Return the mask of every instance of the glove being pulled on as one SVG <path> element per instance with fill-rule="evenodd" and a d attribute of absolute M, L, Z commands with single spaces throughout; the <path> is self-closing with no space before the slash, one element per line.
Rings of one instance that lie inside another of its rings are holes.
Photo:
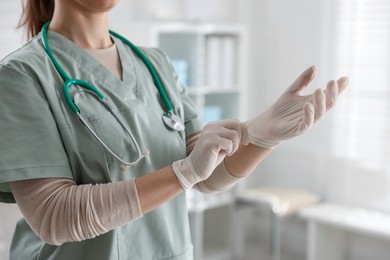
<path fill-rule="evenodd" d="M 307 95 L 301 95 L 302 91 L 307 87 L 314 77 L 316 72 L 316 67 L 312 66 L 305 70 L 289 88 L 264 112 L 255 118 L 244 123 L 245 127 L 243 133 L 243 143 L 246 144 L 250 143 L 267 148 L 273 148 L 283 141 L 302 134 L 312 127 L 326 111 L 333 107 L 339 94 L 345 89 L 348 84 L 348 77 L 343 77 L 335 81 L 329 81 L 325 90 L 317 89 L 311 94 Z"/>
<path fill-rule="evenodd" d="M 214 170 L 223 160 L 227 156 L 231 155 L 238 149 L 242 135 L 242 124 L 237 120 L 230 119 L 207 123 L 202 130 L 196 144 L 190 155 L 184 159 L 177 161 L 172 164 L 172 168 L 184 190 L 190 188 L 197 183 L 208 178 Z"/>

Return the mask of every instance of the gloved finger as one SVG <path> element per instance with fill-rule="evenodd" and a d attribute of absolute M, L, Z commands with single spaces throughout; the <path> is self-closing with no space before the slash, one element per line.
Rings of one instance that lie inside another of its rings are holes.
<path fill-rule="evenodd" d="M 212 129 L 210 126 L 209 131 L 211 131 L 216 135 L 220 136 L 224 138 L 232 140 L 234 145 L 232 154 L 233 153 L 237 150 L 240 144 L 242 137 L 243 131 L 245 130 L 245 126 L 238 120 L 234 119 L 225 119 L 227 120 L 223 120 L 215 122 L 210 123 L 211 126 L 212 124 Z"/>
<path fill-rule="evenodd" d="M 242 125 L 240 121 L 236 119 L 227 119 L 219 121 L 224 127 L 230 129 L 238 131 L 241 135 L 242 129 Z"/>
<path fill-rule="evenodd" d="M 302 73 L 286 91 L 285 93 L 300 94 L 304 89 L 304 88 L 308 86 L 315 76 L 317 69 L 315 66 L 311 66 Z"/>
<path fill-rule="evenodd" d="M 228 119 L 226 123 L 225 127 L 229 129 L 234 130 L 234 149 L 233 153 L 237 150 L 242 140 L 244 133 L 246 130 L 246 126 L 238 120 L 236 119 Z M 228 154 L 229 156 L 232 154 Z"/>
<path fill-rule="evenodd" d="M 219 121 L 225 128 L 230 129 L 236 131 L 240 139 L 241 139 L 243 133 L 244 127 L 242 123 L 239 120 L 235 119 L 228 119 L 220 121 Z"/>
<path fill-rule="evenodd" d="M 338 94 L 342 93 L 348 85 L 349 83 L 349 78 L 345 76 L 346 77 L 340 77 L 342 78 L 338 79 L 337 84 L 338 82 Z"/>
<path fill-rule="evenodd" d="M 316 89 L 313 95 L 314 116 L 314 122 L 317 122 L 320 117 L 326 112 L 326 98 L 324 92 L 320 89 Z"/>
<path fill-rule="evenodd" d="M 213 148 L 212 148 L 214 152 L 216 152 L 219 154 L 225 154 L 227 155 L 233 153 L 234 149 L 233 148 L 234 146 L 232 140 L 217 136 L 214 141 L 212 145 Z"/>
<path fill-rule="evenodd" d="M 338 94 L 338 83 L 335 81 L 329 81 L 325 90 L 326 102 L 326 110 L 328 110 L 333 107 L 336 101 Z"/>
<path fill-rule="evenodd" d="M 305 131 L 311 127 L 313 125 L 314 121 L 314 109 L 313 105 L 309 102 L 306 102 L 303 108 L 303 116 L 301 121 L 299 125 L 298 126 L 298 132 L 301 133 Z"/>
<path fill-rule="evenodd" d="M 230 140 L 232 143 L 233 144 L 232 151 L 228 153 L 229 156 L 235 152 L 238 148 L 240 144 L 241 138 L 241 133 L 240 133 L 236 130 L 235 130 L 224 128 L 220 129 L 217 130 L 219 131 L 215 134 L 219 137 Z"/>
<path fill-rule="evenodd" d="M 215 121 L 207 123 L 205 127 L 212 128 L 224 127 L 225 128 L 239 130 L 241 131 L 241 123 L 239 120 L 235 119 L 223 119 L 225 120 Z"/>
<path fill-rule="evenodd" d="M 232 147 L 228 149 L 230 150 L 228 151 L 226 151 L 229 156 L 233 154 L 238 148 L 240 144 L 241 140 L 241 133 L 240 133 L 236 130 L 229 129 L 222 126 L 221 127 L 213 129 L 213 132 L 210 140 L 218 140 L 218 138 L 221 138 L 226 140 L 230 140 L 231 144 L 232 142 Z"/>

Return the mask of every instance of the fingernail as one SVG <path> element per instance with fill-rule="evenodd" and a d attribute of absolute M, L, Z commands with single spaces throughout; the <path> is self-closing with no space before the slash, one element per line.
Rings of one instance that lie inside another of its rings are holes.
<path fill-rule="evenodd" d="M 313 65 L 309 67 L 306 71 L 306 72 L 311 74 L 311 78 L 312 77 L 315 75 L 317 68 L 315 65 Z"/>
<path fill-rule="evenodd" d="M 342 82 L 343 83 L 348 85 L 349 83 L 349 77 L 345 76 L 340 79 Z"/>

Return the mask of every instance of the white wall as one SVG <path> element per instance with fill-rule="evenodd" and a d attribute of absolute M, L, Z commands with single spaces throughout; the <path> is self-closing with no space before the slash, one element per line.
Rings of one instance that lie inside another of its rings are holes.
<path fill-rule="evenodd" d="M 308 88 L 307 92 L 311 92 L 317 87 L 324 87 L 331 76 L 328 72 L 326 57 L 327 46 L 332 42 L 326 42 L 323 22 L 328 11 L 324 8 L 329 8 L 324 1 L 299 0 L 295 1 L 261 1 L 251 0 L 252 19 L 250 21 L 252 39 L 251 44 L 252 57 L 249 90 L 251 98 L 248 104 L 248 117 L 254 116 L 272 103 L 297 77 L 302 71 L 314 64 L 318 67 L 318 74 L 312 85 Z M 331 119 L 332 110 L 315 128 L 304 136 L 284 143 L 259 167 L 258 171 L 272 170 L 272 174 L 262 173 L 268 182 L 277 181 L 292 185 L 299 176 L 297 185 L 306 186 L 301 181 L 309 183 L 307 185 L 312 186 L 313 173 L 315 174 L 317 162 L 313 161 L 316 152 L 323 153 L 330 150 L 329 146 Z M 285 166 L 287 164 L 297 171 L 287 173 L 285 168 L 280 165 L 278 156 Z M 259 174 L 253 176 L 256 184 Z M 313 189 L 317 187 L 307 187 Z"/>
<path fill-rule="evenodd" d="M 16 29 L 18 22 L 19 16 L 21 13 L 21 6 L 20 1 L 6 0 L 2 0 L 0 3 L 0 21 L 1 19 L 0 28 L 1 35 L 0 46 L 0 60 L 9 53 L 13 51 L 19 47 L 22 43 L 22 31 L 20 30 L 17 31 Z"/>
<path fill-rule="evenodd" d="M 307 91 L 312 91 L 318 87 L 325 87 L 328 80 L 343 76 L 343 72 L 333 70 L 334 40 L 334 17 L 336 0 L 324 0 L 320 1 L 302 0 L 291 1 L 285 0 L 250 0 L 251 16 L 245 21 L 250 25 L 251 45 L 251 68 L 249 76 L 250 98 L 248 105 L 249 116 L 253 116 L 262 110 L 256 107 L 264 108 L 271 104 L 295 79 L 303 70 L 311 65 L 317 65 L 318 69 L 317 77 Z M 389 211 L 387 203 L 389 180 L 385 173 L 370 171 L 360 167 L 354 162 L 349 162 L 341 158 L 336 158 L 331 154 L 333 142 L 332 133 L 333 116 L 343 108 L 337 106 L 326 114 L 309 132 L 304 135 L 285 142 L 274 151 L 257 169 L 257 173 L 251 176 L 250 185 L 259 185 L 274 183 L 297 186 L 318 192 L 325 198 L 357 205 Z M 348 89 L 340 98 L 348 94 Z"/>
<path fill-rule="evenodd" d="M 334 52 L 335 8 L 336 0 L 297 0 L 293 1 L 285 0 L 251 0 L 246 2 L 250 13 L 244 20 L 250 27 L 252 58 L 250 62 L 252 67 L 250 71 L 250 99 L 247 107 L 249 116 L 254 116 L 278 97 L 283 90 L 290 85 L 303 70 L 311 65 L 318 65 L 318 76 L 308 91 L 312 91 L 317 87 L 324 87 L 329 79 L 333 79 L 343 76 L 343 72 L 334 70 L 332 65 L 334 61 Z M 333 116 L 341 109 L 336 106 L 310 132 L 305 135 L 283 143 L 258 167 L 247 183 L 248 187 L 276 184 L 302 188 L 315 192 L 321 195 L 323 199 L 371 208 L 389 211 L 389 178 L 386 173 L 370 171 L 359 167 L 356 162 L 349 162 L 342 158 L 335 158 L 331 153 L 333 140 L 331 136 L 332 131 Z M 389 250 L 377 240 L 364 237 L 352 236 L 350 247 L 350 252 L 346 259 L 361 260 L 365 259 L 371 252 L 375 252 L 375 259 L 388 259 Z M 305 245 L 305 226 L 296 222 L 287 223 L 286 233 L 284 238 L 291 242 L 288 246 L 304 255 Z M 253 223 L 259 222 L 257 214 L 253 219 Z M 344 95 L 348 94 L 347 90 Z"/>
<path fill-rule="evenodd" d="M 247 114 L 248 118 L 255 116 L 272 103 L 295 79 L 303 70 L 312 65 L 317 65 L 319 70 L 318 76 L 313 85 L 318 86 L 323 86 L 325 82 L 322 78 L 328 78 L 326 65 L 323 59 L 327 44 L 323 39 L 326 28 L 323 23 L 328 11 L 324 1 L 299 0 L 295 1 L 271 0 L 247 0 L 246 5 L 246 11 L 242 18 L 243 22 L 249 26 L 250 69 L 248 73 L 249 87 Z M 303 188 L 323 194 L 321 175 L 322 151 L 330 149 L 326 145 L 326 124 L 331 120 L 327 120 L 315 128 L 310 134 L 293 141 L 286 142 L 274 151 L 256 170 L 248 179 L 246 186 L 251 187 L 273 184 L 277 184 Z M 305 224 L 296 220 L 287 223 L 284 227 L 284 245 L 304 256 L 305 248 Z M 264 239 L 269 232 L 269 214 L 254 214 L 251 221 L 246 224 L 246 232 L 249 237 Z"/>

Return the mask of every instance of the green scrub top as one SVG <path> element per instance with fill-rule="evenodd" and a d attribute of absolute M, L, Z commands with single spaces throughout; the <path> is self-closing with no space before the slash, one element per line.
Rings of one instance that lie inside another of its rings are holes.
<path fill-rule="evenodd" d="M 59 34 L 49 30 L 48 35 L 49 43 L 55 56 L 61 65 L 71 77 L 88 81 L 99 89 L 114 108 L 116 113 L 130 129 L 142 151 L 149 150 L 151 154 L 123 173 L 119 164 L 92 136 L 68 107 L 63 94 L 63 81 L 45 52 L 39 35 L 18 50 L 6 57 L 0 64 L 0 131 L 2 144 L 0 148 L 0 201 L 11 203 L 15 202 L 7 182 L 30 179 L 54 177 L 73 179 L 78 185 L 115 182 L 131 178 L 136 178 L 169 165 L 173 162 L 186 156 L 186 135 L 200 131 L 202 123 L 195 106 L 182 86 L 178 82 L 177 77 L 166 55 L 159 50 L 142 48 L 156 68 L 176 113 L 185 123 L 186 131 L 180 132 L 169 130 L 163 123 L 161 117 L 165 109 L 164 104 L 143 61 L 132 52 L 130 48 L 117 38 L 112 37 L 117 47 L 123 67 L 123 81 L 119 80 L 107 69 L 86 52 Z M 79 242 L 71 242 L 58 246 L 46 244 L 35 234 L 24 219 L 18 222 L 12 242 L 10 260 L 67 260 L 72 259 L 137 260 L 160 259 L 187 260 L 193 258 L 185 193 L 180 195 L 138 219 L 97 237 Z M 131 139 L 117 122 L 115 118 L 90 95 L 80 96 L 78 105 L 82 113 L 99 136 L 109 147 L 123 159 L 130 162 L 138 157 Z M 77 88 L 71 87 L 72 97 Z"/>

